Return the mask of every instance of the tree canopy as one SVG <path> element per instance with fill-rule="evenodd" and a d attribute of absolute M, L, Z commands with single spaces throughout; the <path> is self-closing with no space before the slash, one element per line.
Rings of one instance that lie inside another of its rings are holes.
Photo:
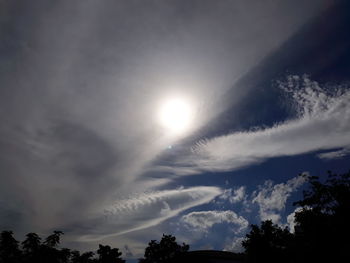
<path fill-rule="evenodd" d="M 245 239 L 242 243 L 249 262 L 263 262 L 267 260 L 273 262 L 340 262 L 346 259 L 350 260 L 349 252 L 350 244 L 350 172 L 343 174 L 335 174 L 329 171 L 327 179 L 323 182 L 317 176 L 300 175 L 305 177 L 309 184 L 309 189 L 303 192 L 303 199 L 293 204 L 301 208 L 295 215 L 295 233 L 291 233 L 287 228 L 282 229 L 280 226 L 274 224 L 270 221 L 263 221 L 260 226 L 252 225 L 250 233 L 247 234 Z"/>
<path fill-rule="evenodd" d="M 141 263 L 162 263 L 173 262 L 178 259 L 181 255 L 189 250 L 189 245 L 184 243 L 181 245 L 176 242 L 176 238 L 171 235 L 164 235 L 159 243 L 155 240 L 151 240 L 145 250 L 144 257 L 138 261 Z"/>
<path fill-rule="evenodd" d="M 72 251 L 67 248 L 59 248 L 60 238 L 64 233 L 60 231 L 55 231 L 43 240 L 35 233 L 28 233 L 25 240 L 20 243 L 14 237 L 12 231 L 2 231 L 0 234 L 0 263 L 122 263 L 126 262 L 121 257 L 122 254 L 118 248 L 112 248 L 107 245 L 105 246 L 100 244 L 96 254 L 90 251 L 81 254 L 79 251 L 74 250 Z"/>
<path fill-rule="evenodd" d="M 246 253 L 250 262 L 261 262 L 261 258 L 269 259 L 269 262 L 287 262 L 290 257 L 290 247 L 293 241 L 293 236 L 287 228 L 282 228 L 276 224 L 273 224 L 271 220 L 267 220 L 262 222 L 260 227 L 252 224 L 250 233 L 246 235 L 246 239 L 242 243 L 243 247 L 246 249 Z"/>

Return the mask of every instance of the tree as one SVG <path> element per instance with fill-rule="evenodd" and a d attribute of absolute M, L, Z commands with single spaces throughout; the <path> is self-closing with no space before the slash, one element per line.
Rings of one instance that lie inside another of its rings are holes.
<path fill-rule="evenodd" d="M 350 259 L 348 252 L 350 245 L 350 176 L 350 172 L 339 175 L 328 171 L 328 177 L 325 182 L 321 182 L 319 178 L 314 176 L 306 176 L 311 188 L 305 191 L 303 200 L 298 201 L 294 203 L 303 209 L 296 213 L 295 224 L 296 222 L 296 240 L 298 256 L 299 261 L 309 262 L 310 261 L 335 261 L 346 258 Z"/>
<path fill-rule="evenodd" d="M 71 255 L 71 253 L 70 249 L 66 248 L 61 248 L 63 249 L 58 250 L 57 257 L 58 255 L 58 261 L 61 263 L 68 263 L 70 259 Z"/>
<path fill-rule="evenodd" d="M 44 244 L 49 247 L 52 248 L 54 248 L 58 246 L 60 242 L 60 236 L 64 234 L 63 233 L 62 231 L 54 231 L 53 234 L 49 235 L 45 240 Z"/>
<path fill-rule="evenodd" d="M 113 248 L 113 249 L 109 246 L 108 245 L 104 246 L 100 244 L 99 247 L 98 251 L 97 249 L 97 253 L 99 256 L 98 261 L 96 262 L 103 263 L 123 263 L 126 261 L 119 257 L 123 254 L 122 253 L 118 251 L 120 250 L 117 248 Z"/>
<path fill-rule="evenodd" d="M 251 231 L 246 235 L 246 239 L 242 243 L 249 262 L 291 262 L 292 254 L 291 249 L 293 242 L 293 235 L 289 232 L 288 228 L 282 229 L 279 225 L 275 224 L 270 220 L 266 220 L 261 223 L 261 227 L 255 225 L 251 225 Z"/>
<path fill-rule="evenodd" d="M 94 257 L 94 253 L 92 252 L 86 252 L 82 254 L 81 255 L 79 251 L 72 251 L 71 254 L 71 263 L 94 263 L 98 261 L 92 257 Z"/>
<path fill-rule="evenodd" d="M 303 175 L 310 185 L 309 189 L 303 192 L 303 199 L 294 203 L 301 208 L 299 212 L 296 212 L 295 221 L 295 233 L 290 233 L 287 228 L 283 229 L 269 221 L 262 222 L 261 227 L 252 224 L 250 233 L 246 235 L 246 239 L 242 243 L 249 262 L 255 262 L 345 262 L 350 261 L 350 253 L 349 255 L 350 242 L 350 172 L 340 175 L 329 172 L 327 179 L 323 182 L 316 176 Z"/>
<path fill-rule="evenodd" d="M 22 245 L 22 247 L 25 253 L 32 253 L 38 251 L 40 247 L 41 243 L 41 238 L 35 233 L 29 233 L 26 235 L 26 239 L 21 243 Z"/>
<path fill-rule="evenodd" d="M 65 249 L 58 249 L 57 247 L 60 243 L 60 236 L 64 234 L 63 233 L 62 231 L 54 231 L 53 234 L 52 234 L 48 236 L 40 247 L 40 258 L 43 262 L 58 263 L 63 263 L 67 262 L 69 257 L 70 257 L 70 252 Z"/>
<path fill-rule="evenodd" d="M 20 244 L 22 244 L 23 252 L 23 259 L 24 261 L 29 263 L 32 262 L 40 262 L 40 254 L 41 242 L 41 238 L 35 233 L 29 233 L 26 235 L 26 239 Z"/>
<path fill-rule="evenodd" d="M 11 231 L 2 231 L 0 235 L 0 263 L 19 263 L 20 261 L 21 252 L 18 245 L 19 243 L 13 236 L 13 232 Z"/>
<path fill-rule="evenodd" d="M 159 243 L 155 240 L 150 241 L 147 248 L 145 250 L 144 257 L 138 261 L 141 263 L 160 263 L 173 262 L 181 256 L 181 255 L 189 250 L 189 245 L 184 243 L 181 245 L 178 244 L 175 237 L 171 235 L 164 235 Z"/>
<path fill-rule="evenodd" d="M 19 246 L 19 242 L 13 237 L 13 231 L 2 231 L 0 234 L 0 263 L 123 263 L 126 261 L 121 258 L 122 253 L 121 253 L 118 248 L 112 248 L 109 246 L 99 245 L 97 252 L 98 258 L 94 257 L 95 253 L 89 251 L 81 254 L 79 251 L 75 250 L 72 251 L 67 248 L 59 248 L 60 238 L 63 233 L 62 231 L 55 231 L 50 235 L 44 239 L 44 243 L 36 233 L 28 233 L 24 241 L 21 242 L 22 251 Z"/>

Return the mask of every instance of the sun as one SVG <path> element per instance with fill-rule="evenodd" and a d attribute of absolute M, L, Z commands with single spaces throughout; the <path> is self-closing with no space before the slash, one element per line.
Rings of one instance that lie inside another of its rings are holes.
<path fill-rule="evenodd" d="M 192 121 L 193 115 L 193 109 L 189 101 L 183 98 L 171 98 L 164 101 L 161 105 L 159 109 L 159 119 L 160 123 L 169 133 L 178 135 L 183 133 L 189 129 Z"/>

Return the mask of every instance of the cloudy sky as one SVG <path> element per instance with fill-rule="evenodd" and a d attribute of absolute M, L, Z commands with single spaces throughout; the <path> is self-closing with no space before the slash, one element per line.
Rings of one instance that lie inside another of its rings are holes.
<path fill-rule="evenodd" d="M 97 0 L 77 1 L 19 1 L 1 0 L 0 8 L 0 229 L 12 229 L 20 240 L 26 232 L 36 232 L 45 235 L 56 229 L 65 231 L 64 244 L 81 249 L 94 249 L 101 243 L 119 247 L 128 259 L 140 257 L 149 240 L 161 238 L 162 233 L 173 234 L 181 241 L 189 243 L 192 249 L 211 249 L 239 251 L 242 238 L 249 229 L 249 224 L 268 219 L 293 230 L 293 201 L 297 201 L 306 185 L 299 173 L 322 176 L 329 170 L 342 173 L 350 169 L 350 38 L 347 30 L 350 24 L 349 5 L 346 1 L 317 0 L 303 1 L 164 0 L 128 1 Z"/>

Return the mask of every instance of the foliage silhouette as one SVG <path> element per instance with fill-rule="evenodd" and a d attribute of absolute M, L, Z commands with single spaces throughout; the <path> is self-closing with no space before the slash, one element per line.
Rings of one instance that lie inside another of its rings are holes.
<path fill-rule="evenodd" d="M 44 243 L 47 247 L 54 248 L 58 246 L 60 242 L 60 236 L 64 234 L 63 233 L 62 231 L 54 231 L 52 235 L 50 235 L 46 238 Z"/>
<path fill-rule="evenodd" d="M 92 257 L 94 257 L 94 253 L 90 251 L 82 254 L 78 251 L 75 250 L 71 252 L 71 263 L 93 263 L 98 261 Z"/>
<path fill-rule="evenodd" d="M 74 250 L 72 251 L 67 248 L 59 248 L 60 238 L 63 232 L 59 231 L 55 231 L 42 242 L 40 237 L 35 233 L 28 233 L 25 240 L 21 244 L 20 248 L 19 243 L 13 236 L 13 231 L 2 231 L 0 234 L 0 263 L 122 263 L 126 262 L 121 257 L 122 254 L 118 248 L 112 248 L 109 246 L 99 245 L 97 252 L 98 257 L 94 257 L 95 253 L 90 251 L 82 254 L 78 251 Z"/>
<path fill-rule="evenodd" d="M 35 233 L 28 233 L 25 240 L 21 243 L 22 247 L 23 253 L 22 259 L 27 263 L 34 262 L 42 262 L 41 255 L 41 246 L 42 246 L 41 242 L 41 238 Z"/>
<path fill-rule="evenodd" d="M 248 238 L 242 242 L 244 249 L 245 247 L 249 262 L 263 262 L 267 261 L 272 262 L 288 262 L 291 256 L 290 253 L 291 253 L 290 248 L 293 241 L 293 236 L 287 228 L 282 229 L 282 228 L 275 224 L 273 224 L 271 220 L 267 220 L 262 222 L 261 227 L 254 225 L 251 226 L 251 232 L 245 236 Z"/>
<path fill-rule="evenodd" d="M 293 204 L 303 207 L 301 211 L 296 213 L 296 232 L 295 234 L 298 260 L 306 262 L 317 260 L 323 262 L 350 259 L 348 251 L 350 245 L 350 172 L 339 175 L 328 171 L 328 178 L 324 183 L 320 182 L 319 178 L 313 176 L 308 177 L 310 185 L 310 189 L 304 192 L 304 199 Z"/>
<path fill-rule="evenodd" d="M 19 248 L 19 243 L 13 236 L 13 232 L 11 231 L 2 231 L 0 235 L 0 262 L 13 263 L 22 262 L 20 261 L 21 257 L 21 252 Z"/>
<path fill-rule="evenodd" d="M 151 240 L 145 250 L 144 257 L 138 261 L 141 263 L 160 263 L 175 262 L 181 256 L 189 250 L 189 245 L 184 243 L 181 245 L 178 244 L 175 237 L 171 235 L 164 235 L 159 243 L 155 240 Z"/>
<path fill-rule="evenodd" d="M 97 253 L 99 256 L 99 261 L 97 262 L 106 263 L 124 263 L 125 261 L 120 258 L 120 257 L 122 253 L 118 251 L 120 250 L 117 248 L 115 248 L 111 249 L 111 247 L 107 245 L 106 246 L 100 245 L 99 246 L 99 250 L 98 248 Z"/>
<path fill-rule="evenodd" d="M 269 221 L 263 221 L 260 227 L 252 224 L 250 233 L 246 234 L 246 239 L 241 243 L 245 249 L 245 253 L 249 262 L 262 262 L 266 261 L 275 262 L 344 262 L 350 259 L 349 251 L 350 245 L 350 172 L 338 175 L 328 171 L 328 177 L 325 182 L 321 182 L 319 178 L 314 176 L 303 175 L 310 185 L 309 189 L 303 192 L 303 199 L 294 203 L 301 208 L 299 212 L 296 212 L 295 221 L 295 233 L 290 233 L 287 228 L 283 229 Z"/>

